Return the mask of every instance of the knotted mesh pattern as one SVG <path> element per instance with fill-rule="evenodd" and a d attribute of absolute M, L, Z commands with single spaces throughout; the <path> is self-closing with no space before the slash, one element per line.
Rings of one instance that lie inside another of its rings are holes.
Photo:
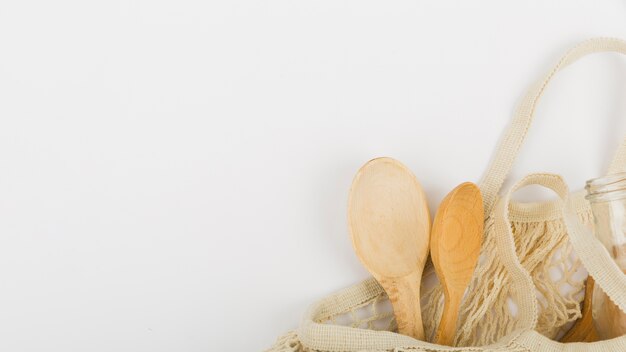
<path fill-rule="evenodd" d="M 568 241 L 566 228 L 562 220 L 558 219 L 539 222 L 526 221 L 522 219 L 511 223 L 517 253 L 524 268 L 530 272 L 537 291 L 536 293 L 540 308 L 536 331 L 549 338 L 556 339 L 562 336 L 581 315 L 580 303 L 584 297 L 584 282 L 586 274 L 579 260 L 574 256 L 572 247 Z M 516 293 L 510 291 L 510 280 L 504 267 L 498 258 L 493 230 L 493 224 L 488 220 L 485 227 L 486 233 L 479 263 L 462 304 L 455 343 L 456 346 L 481 346 L 493 343 L 517 328 L 515 319 L 517 308 L 513 297 Z M 443 309 L 443 289 L 437 285 L 425 295 L 428 303 L 424 306 L 425 316 L 430 318 L 425 320 L 426 337 L 433 338 Z M 589 225 L 592 221 L 590 212 L 586 211 L 580 214 L 580 220 Z"/>
<path fill-rule="evenodd" d="M 536 287 L 536 294 L 540 310 L 536 330 L 548 338 L 559 339 L 581 315 L 580 304 L 583 298 L 586 273 L 568 241 L 565 226 L 561 218 L 539 222 L 515 218 L 511 223 L 517 253 L 524 268 L 530 272 Z M 475 347 L 493 344 L 517 328 L 515 295 L 524 293 L 511 292 L 509 275 L 498 258 L 492 220 L 487 220 L 485 227 L 485 236 L 479 263 L 464 299 L 460 313 L 455 345 L 468 348 L 460 351 L 482 351 L 487 349 Z M 318 323 L 372 330 L 397 331 L 392 308 L 386 294 L 382 290 L 368 299 L 338 311 L 326 312 L 313 320 Z M 428 340 L 432 341 L 443 309 L 443 293 L 430 262 L 425 269 L 422 284 L 422 308 L 425 333 Z M 271 352 L 331 352 L 306 349 L 299 340 L 296 332 L 290 332 L 277 341 Z M 495 347 L 488 351 L 528 351 L 512 342 L 510 345 Z M 592 224 L 591 213 L 586 210 L 579 214 L 582 223 Z M 392 349 L 391 352 L 416 351 L 437 351 L 421 347 L 414 347 L 406 349 Z"/>

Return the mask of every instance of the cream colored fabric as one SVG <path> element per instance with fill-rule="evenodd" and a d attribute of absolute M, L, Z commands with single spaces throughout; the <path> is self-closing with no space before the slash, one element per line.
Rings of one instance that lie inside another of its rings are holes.
<path fill-rule="evenodd" d="M 490 214 L 492 208 L 496 201 L 498 193 L 504 181 L 510 170 L 532 122 L 535 109 L 539 100 L 549 83 L 558 72 L 584 56 L 592 53 L 603 52 L 614 52 L 626 54 L 626 42 L 622 40 L 613 38 L 597 38 L 582 43 L 568 52 L 543 79 L 537 82 L 529 91 L 523 101 L 519 106 L 508 130 L 501 142 L 480 186 L 484 200 L 484 206 L 486 214 Z M 626 153 L 625 140 L 609 169 L 609 173 L 614 173 L 617 169 L 622 169 L 626 162 Z"/>
<path fill-rule="evenodd" d="M 535 174 L 525 177 L 500 198 L 498 193 L 526 136 L 538 100 L 555 74 L 578 59 L 590 53 L 610 51 L 626 54 L 626 42 L 617 39 L 600 38 L 587 41 L 567 53 L 542 81 L 533 86 L 520 106 L 480 185 L 485 203 L 485 238 L 481 251 L 481 259 L 464 300 L 455 343 L 458 347 L 439 346 L 394 333 L 395 325 L 391 309 L 384 292 L 375 280 L 371 279 L 323 299 L 311 307 L 298 330 L 282 336 L 270 350 L 274 352 L 405 351 L 626 351 L 626 337 L 590 344 L 561 344 L 552 340 L 565 331 L 580 315 L 579 303 L 581 296 L 561 295 L 559 286 L 567 283 L 576 291 L 582 290 L 582 279 L 574 279 L 581 262 L 596 279 L 596 284 L 603 288 L 622 310 L 626 311 L 626 278 L 587 229 L 592 220 L 589 208 L 581 193 L 570 195 L 567 186 L 558 175 Z M 511 193 L 533 183 L 552 189 L 559 195 L 561 200 L 549 203 L 519 204 L 510 202 Z M 441 288 L 437 286 L 423 295 L 423 314 L 427 336 L 431 337 L 441 314 Z M 626 163 L 626 139 L 610 166 L 609 173 L 623 170 Z M 557 281 L 550 276 L 554 267 L 564 273 Z M 567 260 L 573 247 L 580 260 Z M 430 267 L 424 275 L 433 275 Z"/>
<path fill-rule="evenodd" d="M 592 233 L 587 229 L 583 227 L 571 213 L 574 211 L 572 203 L 569 200 L 566 207 L 567 211 L 564 218 L 570 234 L 570 240 L 574 247 L 577 254 L 584 264 L 588 271 L 595 281 L 603 290 L 615 304 L 619 306 L 622 311 L 626 312 L 626 276 L 614 261 L 601 243 L 595 239 Z M 567 194 L 563 193 L 558 193 L 563 199 L 567 199 Z"/>
<path fill-rule="evenodd" d="M 572 249 L 567 240 L 567 233 L 565 225 L 560 217 L 559 204 L 534 204 L 530 206 L 516 204 L 508 206 L 511 210 L 509 217 L 515 250 L 525 271 L 529 273 L 537 292 L 539 313 L 535 329 L 547 337 L 556 338 L 561 335 L 569 328 L 569 323 L 581 316 L 579 303 L 582 296 L 584 273 L 578 273 L 581 265 L 578 260 L 569 260 Z M 498 241 L 502 239 L 503 230 L 493 225 L 498 216 L 492 216 L 486 222 L 486 229 L 480 262 L 463 303 L 455 344 L 459 346 L 486 345 L 496 341 L 519 326 L 521 322 L 513 316 L 510 307 L 510 301 L 518 302 L 515 296 L 519 294 L 510 283 L 515 280 L 505 266 Z M 426 325 L 430 336 L 436 327 L 442 307 L 440 303 L 442 297 L 441 288 L 437 287 L 433 291 L 427 293 L 428 302 L 425 315 L 432 318 Z M 591 219 L 589 209 L 581 205 L 579 216 L 580 220 L 589 223 Z M 560 291 L 563 286 L 569 287 L 568 292 L 581 294 L 562 295 Z M 562 272 L 562 278 L 556 279 L 552 276 L 556 273 Z M 527 296 L 531 296 L 532 290 L 523 292 Z"/>

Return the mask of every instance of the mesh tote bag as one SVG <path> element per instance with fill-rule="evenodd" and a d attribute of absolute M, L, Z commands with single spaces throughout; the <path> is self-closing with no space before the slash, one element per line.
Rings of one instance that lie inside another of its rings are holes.
<path fill-rule="evenodd" d="M 545 77 L 532 87 L 518 109 L 480 185 L 483 196 L 485 213 L 485 232 L 480 261 L 463 301 L 455 338 L 455 346 L 481 346 L 479 347 L 456 347 L 440 346 L 395 333 L 396 326 L 386 294 L 374 279 L 369 279 L 320 300 L 308 310 L 299 328 L 279 338 L 269 352 L 296 352 L 467 351 L 626 351 L 626 336 L 600 342 L 563 344 L 553 340 L 563 334 L 580 315 L 580 295 L 574 294 L 583 290 L 585 278 L 575 278 L 583 266 L 621 311 L 626 312 L 626 277 L 589 230 L 592 220 L 591 211 L 583 192 L 570 193 L 567 186 L 560 176 L 552 174 L 532 174 L 524 178 L 501 196 L 500 190 L 530 127 L 538 100 L 555 74 L 582 57 L 596 52 L 616 52 L 626 55 L 626 41 L 609 38 L 597 38 L 582 43 L 569 51 Z M 421 296 L 426 338 L 431 340 L 442 312 L 442 288 L 436 285 Z M 537 203 L 517 203 L 509 201 L 512 193 L 528 185 L 539 185 L 554 191 L 560 197 L 557 201 Z M 626 171 L 626 140 L 623 141 L 607 173 Z M 565 284 L 572 286 L 572 294 L 562 295 L 559 288 Z M 550 271 L 556 268 L 563 273 L 557 280 L 551 278 Z M 425 269 L 424 278 L 434 274 L 430 267 Z"/>

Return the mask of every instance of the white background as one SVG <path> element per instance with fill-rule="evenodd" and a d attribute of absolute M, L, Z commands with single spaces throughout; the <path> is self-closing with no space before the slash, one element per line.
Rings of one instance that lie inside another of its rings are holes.
<path fill-rule="evenodd" d="M 323 296 L 368 277 L 351 248 L 345 219 L 347 194 L 354 173 L 366 160 L 383 155 L 395 157 L 409 166 L 424 185 L 433 214 L 441 198 L 459 182 L 479 180 L 522 94 L 571 46 L 592 36 L 626 37 L 626 1 L 367 1 L 361 0 L 275 1 L 63 1 L 0 1 L 0 351 L 258 351 L 270 346 L 278 335 L 296 327 L 308 305 Z M 559 75 L 538 108 L 537 118 L 511 179 L 537 170 L 563 173 L 573 190 L 581 188 L 585 179 L 600 175 L 626 129 L 626 60 L 610 54 L 588 58 Z"/>

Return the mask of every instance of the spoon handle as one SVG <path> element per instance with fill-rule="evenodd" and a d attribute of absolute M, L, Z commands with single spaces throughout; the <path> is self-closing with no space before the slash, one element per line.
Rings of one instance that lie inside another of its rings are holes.
<path fill-rule="evenodd" d="M 594 288 L 594 280 L 590 275 L 586 281 L 585 292 L 585 297 L 582 306 L 582 316 L 566 334 L 561 338 L 561 342 L 567 343 L 572 342 L 593 342 L 598 341 L 598 334 L 593 322 L 591 302 Z"/>
<path fill-rule="evenodd" d="M 422 270 L 418 270 L 406 276 L 399 278 L 382 278 L 378 281 L 385 290 L 393 307 L 395 317 L 398 327 L 398 333 L 410 336 L 419 340 L 424 340 L 424 333 L 421 310 L 420 297 L 420 286 L 422 275 Z"/>
<path fill-rule="evenodd" d="M 445 299 L 443 312 L 435 338 L 437 344 L 452 346 L 456 332 L 456 325 L 462 297 L 464 295 L 450 294 L 445 294 Z"/>

